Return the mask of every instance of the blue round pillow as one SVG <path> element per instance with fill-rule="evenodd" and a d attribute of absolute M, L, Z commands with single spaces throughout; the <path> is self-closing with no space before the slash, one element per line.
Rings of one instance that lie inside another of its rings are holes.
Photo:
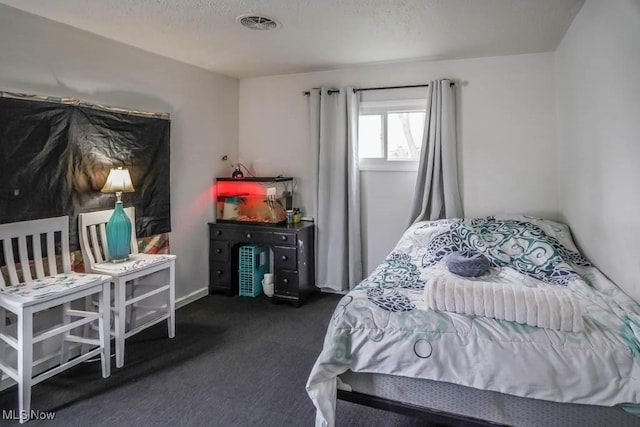
<path fill-rule="evenodd" d="M 474 251 L 461 251 L 457 252 L 453 252 L 446 257 L 446 265 L 450 272 L 465 277 L 476 277 L 482 275 L 488 270 L 490 263 L 489 259 L 481 253 Z"/>

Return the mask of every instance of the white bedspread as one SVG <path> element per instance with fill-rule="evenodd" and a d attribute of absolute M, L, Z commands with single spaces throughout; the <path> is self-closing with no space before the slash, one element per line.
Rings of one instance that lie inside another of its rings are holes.
<path fill-rule="evenodd" d="M 546 400 L 610 406 L 625 403 L 640 404 L 640 307 L 578 254 L 567 227 L 561 224 L 532 218 L 491 218 L 471 221 L 449 220 L 418 223 L 409 228 L 385 262 L 357 287 L 342 298 L 330 321 L 323 348 L 310 374 L 306 388 L 317 410 L 316 426 L 333 426 L 335 421 L 336 376 L 346 371 L 379 373 L 443 381 L 481 389 Z M 560 331 L 486 317 L 431 310 L 426 307 L 423 296 L 425 283 L 435 277 L 450 274 L 440 262 L 446 254 L 457 249 L 479 250 L 491 259 L 493 266 L 480 280 L 507 285 L 559 287 L 570 292 L 581 303 L 584 325 L 582 332 Z"/>

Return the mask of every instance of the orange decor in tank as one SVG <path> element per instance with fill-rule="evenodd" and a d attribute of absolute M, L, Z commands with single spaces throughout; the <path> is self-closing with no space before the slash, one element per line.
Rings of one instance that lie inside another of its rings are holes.
<path fill-rule="evenodd" d="M 287 205 L 292 203 L 293 177 L 247 177 L 243 178 L 216 178 L 215 188 L 216 212 L 216 222 L 247 222 L 272 224 L 286 221 L 286 213 Z"/>

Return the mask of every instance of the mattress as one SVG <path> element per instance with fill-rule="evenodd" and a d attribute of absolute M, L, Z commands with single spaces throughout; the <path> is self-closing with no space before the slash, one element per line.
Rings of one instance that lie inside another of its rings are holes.
<path fill-rule="evenodd" d="M 488 421 L 499 424 L 522 427 L 565 427 L 570 426 L 593 427 L 611 426 L 622 427 L 637 427 L 640 423 L 638 418 L 618 407 L 610 407 L 553 402 L 526 398 L 490 391 L 483 391 L 450 383 L 381 374 L 359 373 L 348 371 L 339 376 L 338 389 L 356 392 L 439 411 Z"/>
<path fill-rule="evenodd" d="M 602 406 L 637 405 L 640 400 L 640 307 L 578 253 L 567 225 L 532 217 L 488 217 L 468 220 L 456 219 L 417 223 L 410 227 L 384 262 L 368 277 L 341 299 L 330 321 L 322 350 L 309 376 L 306 389 L 317 410 L 316 425 L 334 425 L 337 377 L 347 371 L 382 374 L 438 381 L 483 390 L 546 401 Z M 547 289 L 563 289 L 579 300 L 585 328 L 577 332 L 556 330 L 494 318 L 427 309 L 424 296 L 425 283 L 440 275 L 452 274 L 443 265 L 446 254 L 464 250 L 478 250 L 491 260 L 491 268 L 480 279 L 485 283 Z"/>

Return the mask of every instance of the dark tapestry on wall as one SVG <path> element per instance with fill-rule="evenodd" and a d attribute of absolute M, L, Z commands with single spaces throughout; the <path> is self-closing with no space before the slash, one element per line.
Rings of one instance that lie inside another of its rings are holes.
<path fill-rule="evenodd" d="M 115 194 L 100 192 L 112 167 L 124 166 L 129 169 L 135 192 L 123 194 L 124 206 L 136 206 L 136 231 L 139 238 L 170 231 L 170 121 L 164 118 L 152 117 L 79 105 L 0 97 L 0 223 L 66 215 L 70 216 L 71 250 L 78 249 L 77 218 L 79 213 L 114 208 Z"/>

